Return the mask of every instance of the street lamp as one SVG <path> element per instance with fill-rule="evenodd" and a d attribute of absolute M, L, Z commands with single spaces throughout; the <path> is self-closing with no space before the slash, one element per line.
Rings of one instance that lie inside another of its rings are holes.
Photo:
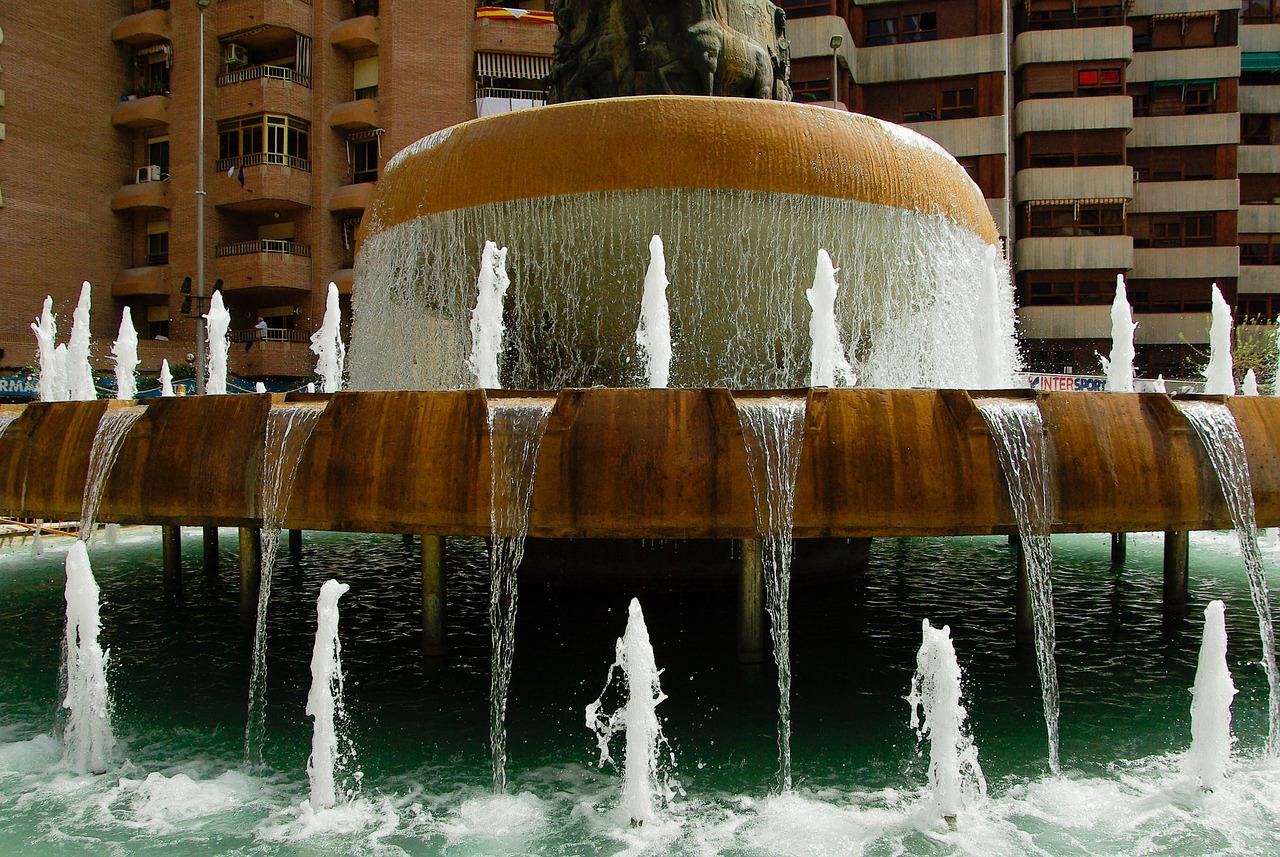
<path fill-rule="evenodd" d="M 830 37 L 830 45 L 832 52 L 832 107 L 835 108 L 838 101 L 838 51 L 843 43 L 843 36 L 840 34 L 835 34 Z"/>
<path fill-rule="evenodd" d="M 204 157 L 205 116 L 205 12 L 211 0 L 195 0 L 199 10 L 198 123 L 196 164 L 197 169 L 196 204 L 196 239 L 197 249 L 196 272 L 196 301 L 199 312 L 204 312 L 204 274 L 205 252 L 204 229 L 204 205 L 206 193 L 204 183 L 205 168 Z M 196 378 L 197 394 L 205 394 L 205 340 L 204 319 L 202 314 L 196 318 L 196 351 L 197 357 Z"/>

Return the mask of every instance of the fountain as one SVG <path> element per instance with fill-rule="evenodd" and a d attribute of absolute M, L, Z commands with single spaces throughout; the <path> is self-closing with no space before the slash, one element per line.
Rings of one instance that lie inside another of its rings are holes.
<path fill-rule="evenodd" d="M 668 386 L 672 353 L 669 307 L 666 292 L 669 282 L 666 276 L 665 253 L 661 238 L 655 234 L 649 243 L 650 263 L 645 275 L 640 312 L 640 320 L 636 333 L 636 342 L 642 350 L 646 368 L 645 373 L 646 386 L 653 388 L 664 388 Z"/>
<path fill-rule="evenodd" d="M 1134 392 L 1134 335 L 1137 325 L 1133 320 L 1131 307 L 1127 299 L 1126 284 L 1122 273 L 1116 276 L 1116 291 L 1111 311 L 1112 333 L 1112 350 L 1109 358 L 1102 358 L 1104 370 L 1107 377 L 1106 389 L 1115 392 Z"/>
<path fill-rule="evenodd" d="M 110 654 L 100 647 L 99 587 L 93 575 L 84 541 L 75 541 L 66 557 L 65 695 L 62 705 L 68 711 L 63 735 L 64 761 L 78 773 L 105 773 L 110 767 L 115 744 L 111 723 L 111 705 L 106 673 Z"/>
<path fill-rule="evenodd" d="M 819 249 L 813 287 L 806 292 L 811 311 L 809 328 L 811 343 L 811 368 L 809 382 L 811 387 L 851 386 L 857 381 L 846 356 L 836 321 L 835 306 L 839 286 L 835 278 L 836 271 L 826 250 Z"/>
<path fill-rule="evenodd" d="M 609 748 L 611 738 L 621 730 L 625 735 L 622 793 L 616 812 L 620 822 L 638 826 L 653 822 L 657 817 L 657 805 L 669 801 L 677 789 L 662 768 L 660 751 L 665 742 L 655 708 L 667 698 L 660 688 L 660 677 L 639 601 L 632 598 L 628 610 L 628 620 L 624 634 L 616 643 L 614 660 L 600 698 L 586 707 L 586 724 L 595 734 L 599 751 L 599 766 L 614 763 Z M 620 673 L 626 686 L 626 703 L 608 716 L 601 713 L 603 700 L 613 682 L 615 671 Z"/>
<path fill-rule="evenodd" d="M 116 378 L 118 400 L 133 400 L 137 395 L 136 369 L 139 363 L 137 350 L 138 346 L 137 332 L 132 323 L 130 307 L 124 307 L 118 336 L 112 347 L 112 352 L 116 362 L 115 374 Z"/>
<path fill-rule="evenodd" d="M 1210 337 L 1210 360 L 1204 371 L 1205 381 L 1204 393 L 1208 395 L 1234 395 L 1236 391 L 1231 350 L 1231 338 L 1233 326 L 1230 308 L 1215 282 L 1212 288 Z"/>
<path fill-rule="evenodd" d="M 779 399 L 739 404 L 738 411 L 748 452 L 748 465 L 755 505 L 757 526 L 761 539 L 761 551 L 771 638 L 778 677 L 779 705 L 778 709 L 779 787 L 784 792 L 790 791 L 792 784 L 791 755 L 791 677 L 789 608 L 793 541 L 793 515 L 796 480 L 800 462 L 806 408 L 804 401 Z"/>
<path fill-rule="evenodd" d="M 472 350 L 468 365 L 475 377 L 478 387 L 494 389 L 501 388 L 498 360 L 502 347 L 504 329 L 503 320 L 504 297 L 510 282 L 505 265 L 507 248 L 498 249 L 492 241 L 486 241 L 483 251 L 475 305 L 471 315 Z"/>
<path fill-rule="evenodd" d="M 1213 791 L 1223 784 L 1231 751 L 1231 703 L 1237 692 L 1227 662 L 1227 634 L 1225 626 L 1225 604 L 1220 600 L 1213 600 L 1206 606 L 1202 640 L 1194 685 L 1191 689 L 1192 743 L 1184 762 L 1188 774 L 1205 790 Z"/>
<path fill-rule="evenodd" d="M 331 579 L 322 586 L 317 602 L 317 626 L 311 662 L 312 681 L 305 712 L 313 718 L 312 750 L 306 767 L 310 784 L 310 806 L 314 809 L 329 809 L 351 798 L 359 783 L 360 773 L 352 771 L 355 787 L 338 791 L 337 782 L 345 770 L 354 763 L 354 748 L 346 729 L 346 714 L 343 702 L 343 676 L 341 662 L 341 645 L 338 635 L 339 612 L 338 601 L 349 589 L 349 585 Z"/>
<path fill-rule="evenodd" d="M 79 301 L 73 314 L 73 322 L 67 346 L 67 372 L 68 398 L 73 401 L 91 401 L 97 398 L 90 358 L 91 333 L 90 324 L 91 284 L 86 280 L 82 285 Z"/>
<path fill-rule="evenodd" d="M 969 800 L 986 794 L 986 784 L 978 760 L 977 750 L 964 725 L 967 713 L 961 702 L 961 674 L 948 628 L 934 629 L 926 618 L 922 621 L 923 641 L 917 655 L 917 666 L 907 700 L 911 708 L 911 726 L 922 740 L 927 736 L 930 743 L 929 771 L 930 801 L 951 829 L 955 830 L 960 807 Z"/>
<path fill-rule="evenodd" d="M 333 393 L 341 390 L 343 369 L 345 362 L 345 347 L 340 336 L 341 314 L 337 285 L 331 282 L 328 288 L 325 314 L 320 328 L 312 335 L 310 348 L 317 356 L 317 372 L 322 378 L 322 393 Z"/>
<path fill-rule="evenodd" d="M 208 355 L 206 392 L 211 395 L 222 395 L 227 393 L 227 360 L 230 343 L 228 337 L 231 320 L 220 291 L 215 291 L 210 301 L 209 313 L 203 315 L 206 325 L 207 339 L 209 351 Z"/>
<path fill-rule="evenodd" d="M 161 369 L 159 374 L 160 392 L 161 397 L 167 398 L 175 396 L 172 375 L 167 358 L 162 360 Z"/>
<path fill-rule="evenodd" d="M 145 411 L 145 407 L 135 405 L 110 409 L 103 413 L 93 438 L 88 464 L 88 473 L 84 487 L 82 506 L 79 517 L 79 537 L 87 543 L 91 540 L 97 513 L 105 484 L 115 462 L 120 449 L 131 427 Z"/>

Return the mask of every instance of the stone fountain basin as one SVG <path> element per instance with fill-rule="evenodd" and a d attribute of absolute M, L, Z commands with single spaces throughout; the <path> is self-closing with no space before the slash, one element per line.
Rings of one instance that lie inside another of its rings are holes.
<path fill-rule="evenodd" d="M 370 392 L 288 396 L 240 395 L 145 400 L 147 411 L 131 428 L 105 487 L 99 518 L 103 522 L 259 527 L 258 491 L 268 410 L 291 402 L 321 399 L 328 403 L 303 454 L 285 524 L 294 529 L 472 535 L 489 533 L 490 461 L 487 411 L 490 399 L 514 396 L 555 399 L 540 453 L 528 534 L 536 538 L 743 538 L 757 535 L 737 401 L 774 393 L 717 388 L 656 390 L 593 388 L 541 393 L 494 391 Z M 807 399 L 805 437 L 795 496 L 795 535 L 800 538 L 1009 533 L 1016 529 L 992 439 L 973 401 L 981 396 L 1031 397 L 1028 391 L 816 389 L 781 393 Z M 1159 394 L 1035 393 L 1049 439 L 1055 533 L 1227 529 L 1232 523 L 1207 454 L 1170 397 Z M 59 521 L 78 519 L 92 441 L 102 412 L 123 402 L 29 404 L 0 439 L 0 512 Z M 1280 398 L 1223 398 L 1237 420 L 1247 450 L 1259 526 L 1280 526 Z"/>

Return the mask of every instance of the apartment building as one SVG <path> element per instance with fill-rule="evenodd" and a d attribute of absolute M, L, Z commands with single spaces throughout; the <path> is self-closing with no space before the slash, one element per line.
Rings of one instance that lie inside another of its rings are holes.
<path fill-rule="evenodd" d="M 144 340 L 142 370 L 155 371 L 162 356 L 179 366 L 194 349 L 197 279 L 197 144 L 204 97 L 205 295 L 220 287 L 232 312 L 233 338 L 248 343 L 257 316 L 268 321 L 268 341 L 233 349 L 231 370 L 245 378 L 304 378 L 312 367 L 306 341 L 319 322 L 328 281 L 350 296 L 353 234 L 386 158 L 426 133 L 472 117 L 541 104 L 556 29 L 542 0 L 498 7 L 442 0 L 191 0 L 117 0 L 84 12 L 55 6 L 0 25 L 0 228 L 14 251 L 0 254 L 0 374 L 32 363 L 34 341 L 26 325 L 49 293 L 66 325 L 81 278 L 94 282 L 96 354 L 105 355 L 122 307 L 129 306 Z M 1241 319 L 1270 322 L 1280 314 L 1280 0 L 1096 0 L 786 0 L 795 98 L 868 113 L 913 127 L 951 150 L 982 190 L 1014 264 L 1021 331 L 1031 366 L 1043 370 L 1091 372 L 1108 346 L 1115 275 L 1124 273 L 1136 314 L 1139 371 L 1184 374 L 1187 354 L 1207 340 L 1210 285 L 1217 282 Z"/>

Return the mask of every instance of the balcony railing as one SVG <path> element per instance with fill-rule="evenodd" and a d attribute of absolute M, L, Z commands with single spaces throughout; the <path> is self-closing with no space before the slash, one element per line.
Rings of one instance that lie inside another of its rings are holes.
<path fill-rule="evenodd" d="M 232 71 L 219 75 L 217 79 L 217 85 L 222 86 L 262 78 L 285 80 L 310 88 L 311 84 L 311 79 L 309 75 L 302 74 L 293 69 L 281 66 L 269 65 L 258 65 Z"/>
<path fill-rule="evenodd" d="M 310 339 L 304 332 L 281 328 L 268 328 L 264 331 L 256 328 L 246 328 L 230 332 L 231 342 L 265 341 L 270 342 L 305 342 Z"/>
<path fill-rule="evenodd" d="M 310 168 L 310 160 L 293 156 L 275 153 L 257 153 L 227 158 L 217 160 L 217 168 L 223 172 L 233 168 L 262 165 L 262 164 L 283 166 L 309 172 Z"/>
<path fill-rule="evenodd" d="M 477 86 L 477 98 L 492 97 L 499 98 L 526 99 L 544 103 L 547 97 L 547 89 L 525 89 Z"/>
<path fill-rule="evenodd" d="M 358 88 L 354 90 L 354 100 L 365 99 L 374 99 L 378 98 L 378 84 L 370 86 Z"/>
<path fill-rule="evenodd" d="M 216 257 L 223 257 L 263 253 L 276 253 L 311 257 L 311 246 L 284 239 L 257 239 L 220 245 L 216 247 Z"/>

